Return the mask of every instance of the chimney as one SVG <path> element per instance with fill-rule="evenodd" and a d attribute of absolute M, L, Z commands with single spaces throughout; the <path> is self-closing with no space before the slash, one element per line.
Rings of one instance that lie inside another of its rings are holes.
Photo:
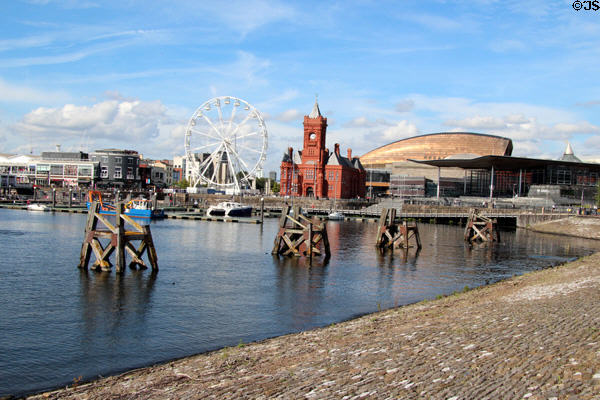
<path fill-rule="evenodd" d="M 335 143 L 334 146 L 334 151 L 335 153 L 339 158 L 340 154 L 340 150 L 339 146 L 341 146 L 337 143 Z"/>
<path fill-rule="evenodd" d="M 288 147 L 288 154 L 290 158 L 292 161 L 293 163 L 293 149 L 292 147 Z"/>
<path fill-rule="evenodd" d="M 349 160 L 352 160 L 352 151 L 349 147 L 347 151 L 347 156 Z"/>

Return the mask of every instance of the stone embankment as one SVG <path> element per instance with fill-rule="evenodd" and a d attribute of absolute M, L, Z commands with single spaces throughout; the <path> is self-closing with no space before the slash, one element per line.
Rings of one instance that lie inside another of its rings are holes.
<path fill-rule="evenodd" d="M 600 399 L 600 253 L 563 266 L 531 273 L 489 286 L 434 300 L 380 312 L 328 327 L 239 346 L 137 370 L 74 387 L 33 396 L 32 399 L 222 399 L 235 398 L 330 399 L 387 398 L 402 399 Z M 553 229 L 573 234 L 581 221 L 576 219 L 570 222 L 553 221 Z"/>
<path fill-rule="evenodd" d="M 556 220 L 543 222 L 530 226 L 529 229 L 537 232 L 579 237 L 589 239 L 600 239 L 600 217 L 584 216 L 575 216 Z"/>

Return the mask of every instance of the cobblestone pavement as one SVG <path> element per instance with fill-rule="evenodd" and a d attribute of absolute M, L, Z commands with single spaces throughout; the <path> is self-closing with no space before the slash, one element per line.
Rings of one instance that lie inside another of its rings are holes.
<path fill-rule="evenodd" d="M 34 399 L 228 399 L 232 398 L 335 399 L 379 398 L 384 399 L 600 399 L 600 253 L 564 266 L 532 273 L 483 288 L 435 300 L 381 312 L 324 328 L 285 336 L 196 356 L 111 377 L 69 389 L 37 395 Z"/>

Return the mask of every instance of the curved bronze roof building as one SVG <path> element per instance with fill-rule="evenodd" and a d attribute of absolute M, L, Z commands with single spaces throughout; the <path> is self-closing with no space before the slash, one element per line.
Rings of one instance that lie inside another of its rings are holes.
<path fill-rule="evenodd" d="M 464 132 L 442 132 L 411 137 L 388 144 L 375 149 L 361 156 L 360 160 L 365 168 L 385 168 L 394 163 L 410 160 L 433 160 L 444 159 L 448 157 L 469 158 L 488 155 L 511 156 L 513 148 L 511 139 L 503 137 L 485 134 Z"/>

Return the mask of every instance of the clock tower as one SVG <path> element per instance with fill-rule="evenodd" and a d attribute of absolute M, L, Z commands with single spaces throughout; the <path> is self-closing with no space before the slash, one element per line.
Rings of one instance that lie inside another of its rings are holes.
<path fill-rule="evenodd" d="M 304 117 L 304 139 L 302 155 L 302 160 L 303 164 L 309 163 L 314 164 L 322 168 L 325 162 L 325 151 L 326 137 L 327 119 L 321 115 L 317 100 L 315 100 L 315 103 L 311 112 L 309 115 Z"/>

